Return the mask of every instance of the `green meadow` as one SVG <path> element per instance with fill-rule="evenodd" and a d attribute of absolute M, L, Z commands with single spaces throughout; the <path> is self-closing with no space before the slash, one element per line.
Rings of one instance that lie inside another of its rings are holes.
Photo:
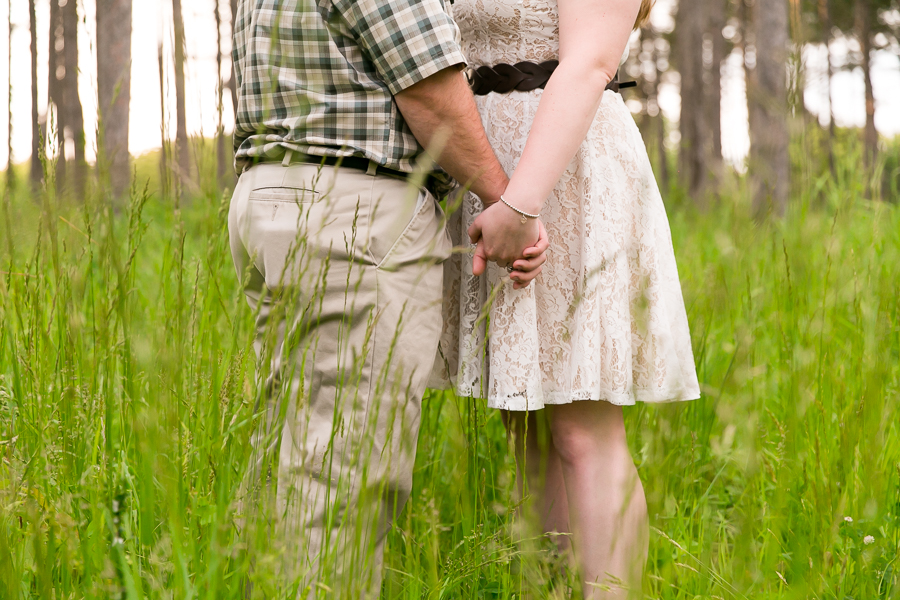
<path fill-rule="evenodd" d="M 204 180 L 186 192 L 180 205 L 143 184 L 156 168 L 144 159 L 130 200 L 112 206 L 96 184 L 78 201 L 46 192 L 6 194 L 0 222 L 0 598 L 26 598 L 241 598 L 245 576 L 264 577 L 272 548 L 245 548 L 235 525 L 236 498 L 248 466 L 257 384 L 251 315 L 230 259 L 226 227 L 229 193 Z M 703 398 L 694 403 L 626 408 L 631 447 L 647 494 L 651 524 L 650 554 L 643 588 L 650 599 L 867 599 L 900 597 L 900 210 L 896 190 L 886 189 L 883 200 L 872 199 L 858 170 L 859 155 L 848 149 L 831 176 L 814 157 L 796 166 L 795 197 L 786 219 L 759 225 L 750 218 L 748 183 L 738 175 L 723 182 L 714 207 L 702 212 L 675 189 L 666 196 Z M 384 599 L 503 599 L 571 597 L 563 561 L 553 557 L 551 541 L 526 536 L 518 525 L 513 456 L 499 415 L 477 400 L 430 391 L 424 400 L 413 495 L 388 539 Z"/>

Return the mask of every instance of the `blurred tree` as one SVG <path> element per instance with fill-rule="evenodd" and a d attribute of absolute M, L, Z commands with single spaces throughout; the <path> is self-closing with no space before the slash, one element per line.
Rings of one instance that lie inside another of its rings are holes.
<path fill-rule="evenodd" d="M 722 64 L 726 56 L 726 41 L 723 35 L 723 30 L 726 24 L 726 5 L 728 0 L 705 0 L 706 19 L 703 42 L 704 86 L 706 93 L 704 100 L 705 114 L 707 119 L 711 146 L 708 150 L 709 168 L 717 178 L 721 173 L 722 165 L 721 120 L 721 74 Z"/>
<path fill-rule="evenodd" d="M 13 96 L 12 77 L 12 65 L 13 61 L 12 52 L 12 42 L 14 27 L 11 16 L 12 12 L 12 0 L 8 0 L 8 102 L 7 106 L 8 110 L 8 137 L 7 141 L 8 157 L 6 169 L 6 184 L 7 190 L 11 190 L 15 188 L 15 176 L 13 146 L 13 128 L 12 105 Z"/>
<path fill-rule="evenodd" d="M 37 52 L 37 29 L 35 0 L 29 0 L 30 55 L 31 97 L 32 137 L 30 167 L 30 179 L 33 189 L 39 189 L 43 171 L 41 161 L 41 144 L 43 136 L 38 107 Z"/>
<path fill-rule="evenodd" d="M 787 56 L 789 49 L 788 0 L 756 0 L 751 8 L 751 24 L 752 48 L 748 46 L 744 61 L 749 74 L 747 89 L 751 145 L 750 154 L 750 172 L 754 182 L 753 203 L 756 218 L 763 218 L 771 212 L 777 216 L 784 216 L 787 205 L 790 179 L 787 82 Z"/>
<path fill-rule="evenodd" d="M 216 181 L 220 186 L 225 184 L 226 170 L 226 149 L 223 120 L 224 116 L 224 89 L 225 83 L 222 72 L 224 62 L 223 51 L 222 21 L 220 12 L 221 8 L 219 0 L 215 0 L 214 11 L 217 35 L 217 112 L 216 153 Z"/>
<path fill-rule="evenodd" d="M 64 72 L 63 109 L 66 114 L 65 121 L 65 132 L 67 146 L 70 140 L 74 148 L 71 161 L 66 155 L 66 185 L 76 198 L 82 198 L 84 190 L 86 169 L 85 152 L 85 139 L 83 110 L 78 87 L 78 34 L 79 18 L 76 0 L 59 0 L 62 13 L 63 29 Z"/>
<path fill-rule="evenodd" d="M 874 122 L 876 110 L 871 76 L 872 56 L 874 51 L 897 43 L 897 34 L 883 17 L 890 12 L 900 10 L 897 0 L 829 0 L 829 17 L 834 29 L 839 30 L 848 36 L 855 36 L 859 44 L 859 51 L 852 63 L 861 68 L 864 80 L 866 121 L 863 130 L 863 139 L 865 146 L 866 165 L 871 168 L 878 153 L 878 136 Z M 881 44 L 876 43 L 880 38 Z"/>
<path fill-rule="evenodd" d="M 60 111 L 61 99 L 61 85 L 59 81 L 59 74 L 63 68 L 61 56 L 56 47 L 61 44 L 62 28 L 61 15 L 57 0 L 50 0 L 49 21 L 48 68 L 48 104 L 45 121 L 46 128 L 54 130 L 56 149 L 55 155 L 57 159 L 54 186 L 59 185 L 59 178 L 62 168 L 59 157 L 64 147 L 64 134 L 61 122 L 62 116 Z M 47 137 L 51 135 L 48 130 Z M 50 120 L 55 118 L 55 122 Z"/>
<path fill-rule="evenodd" d="M 181 182 L 188 181 L 191 176 L 187 130 L 186 126 L 185 87 L 185 34 L 181 0 L 172 0 L 174 29 L 174 47 L 176 102 L 176 135 L 174 156 L 175 166 Z"/>
<path fill-rule="evenodd" d="M 235 113 L 237 110 L 237 86 L 233 63 L 232 64 L 228 84 L 231 92 L 232 102 L 232 108 Z M 230 28 L 233 36 L 234 25 L 236 21 L 238 0 L 230 0 L 231 16 Z"/>
<path fill-rule="evenodd" d="M 826 97 L 828 117 L 828 124 L 827 149 L 829 168 L 832 175 L 836 175 L 834 158 L 835 124 L 832 95 L 833 63 L 831 51 L 831 43 L 833 36 L 831 17 L 830 0 L 817 0 L 817 14 L 820 30 L 820 42 L 824 45 L 826 56 L 826 82 L 827 90 Z"/>
<path fill-rule="evenodd" d="M 78 88 L 78 63 L 77 30 L 79 21 L 76 0 L 50 0 L 50 20 L 48 85 L 49 99 L 56 116 L 55 124 L 58 156 L 56 182 L 76 196 L 80 198 L 83 192 L 85 168 L 85 143 L 83 113 Z"/>
<path fill-rule="evenodd" d="M 657 161 L 654 169 L 662 189 L 668 189 L 670 181 L 668 162 L 665 146 L 665 120 L 659 105 L 659 89 L 662 76 L 668 67 L 669 43 L 651 23 L 647 23 L 641 30 L 641 51 L 637 56 L 628 58 L 636 60 L 640 75 L 641 94 L 644 98 L 640 126 L 645 139 L 653 140 L 654 149 L 648 145 L 648 151 L 655 150 Z M 638 72 L 634 72 L 634 76 L 638 77 Z"/>
<path fill-rule="evenodd" d="M 699 2 L 680 2 L 676 18 L 675 41 L 675 55 L 681 80 L 681 108 L 680 123 L 681 143 L 679 155 L 680 178 L 689 193 L 699 202 L 703 202 L 703 198 L 719 178 L 722 166 L 721 139 L 721 64 L 724 59 L 726 47 L 722 32 L 725 22 L 726 0 L 703 0 Z"/>
<path fill-rule="evenodd" d="M 164 50 L 161 38 L 158 43 L 158 70 L 160 97 L 160 113 L 161 117 L 160 122 L 161 146 L 159 166 L 160 172 L 160 192 L 162 197 L 168 197 L 170 190 L 170 175 L 168 166 L 170 150 L 167 137 L 166 128 L 167 113 L 166 108 L 165 79 L 165 69 Z"/>
<path fill-rule="evenodd" d="M 100 156 L 97 163 L 102 175 L 108 169 L 109 178 L 114 196 L 118 198 L 127 190 L 130 178 L 129 133 L 131 69 L 132 0 L 97 0 L 97 59 L 99 114 Z"/>
<path fill-rule="evenodd" d="M 874 122 L 875 110 L 875 105 L 871 74 L 871 58 L 873 47 L 872 41 L 873 33 L 872 23 L 873 19 L 872 10 L 873 3 L 869 0 L 855 0 L 855 28 L 861 48 L 861 65 L 863 73 L 865 96 L 865 109 L 866 117 L 864 129 L 865 163 L 867 168 L 871 168 L 877 155 L 878 145 L 878 137 Z"/>

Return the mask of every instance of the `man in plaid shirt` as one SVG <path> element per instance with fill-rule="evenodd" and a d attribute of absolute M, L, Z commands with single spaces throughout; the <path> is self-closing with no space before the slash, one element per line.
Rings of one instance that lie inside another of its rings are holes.
<path fill-rule="evenodd" d="M 250 493 L 268 490 L 269 479 L 276 479 L 276 537 L 269 546 L 283 559 L 284 585 L 299 584 L 300 596 L 313 597 L 327 589 L 340 598 L 378 597 L 384 542 L 387 530 L 409 496 L 422 395 L 434 360 L 441 330 L 442 262 L 452 250 L 440 205 L 422 185 L 432 160 L 480 197 L 486 206 L 473 262 L 478 274 L 488 259 L 513 268 L 511 277 L 526 285 L 538 274 L 547 245 L 539 221 L 524 219 L 498 201 L 509 180 L 490 149 L 462 70 L 465 65 L 457 29 L 442 0 L 240 0 L 234 30 L 234 63 L 238 86 L 235 138 L 236 166 L 241 174 L 230 207 L 229 228 L 233 258 L 257 323 L 257 350 L 265 381 L 258 392 L 266 410 L 255 438 Z M 244 519 L 266 512 L 247 500 Z"/>

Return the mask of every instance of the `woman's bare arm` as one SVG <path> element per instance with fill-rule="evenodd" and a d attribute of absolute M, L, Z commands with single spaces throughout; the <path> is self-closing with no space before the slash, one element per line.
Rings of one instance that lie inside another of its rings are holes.
<path fill-rule="evenodd" d="M 594 119 L 606 86 L 615 74 L 640 7 L 640 0 L 559 0 L 560 36 L 560 64 L 551 77 L 544 91 L 522 156 L 506 190 L 504 196 L 511 204 L 529 213 L 538 213 L 582 143 Z M 489 208 L 495 210 L 511 210 L 500 204 Z"/>

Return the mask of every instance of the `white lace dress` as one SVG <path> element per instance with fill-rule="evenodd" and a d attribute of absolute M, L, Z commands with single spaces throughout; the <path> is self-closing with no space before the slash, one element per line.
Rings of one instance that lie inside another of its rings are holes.
<path fill-rule="evenodd" d="M 511 410 L 531 410 L 579 400 L 602 400 L 619 405 L 699 398 L 699 392 L 688 327 L 666 213 L 640 133 L 621 96 L 608 90 L 588 135 L 541 212 L 552 246 L 541 275 L 526 289 L 514 290 L 505 270 L 491 262 L 484 276 L 473 277 L 470 255 L 459 254 L 445 264 L 445 328 L 435 372 L 436 384 L 453 382 L 459 395 L 486 397 L 490 407 Z M 456 0 L 453 9 L 470 67 L 527 61 L 540 62 L 558 58 L 558 14 L 555 0 Z M 543 90 L 477 96 L 478 106 L 489 140 L 506 172 L 512 174 L 521 155 Z M 468 245 L 466 230 L 483 207 L 476 196 L 469 194 L 449 224 L 456 245 Z"/>

